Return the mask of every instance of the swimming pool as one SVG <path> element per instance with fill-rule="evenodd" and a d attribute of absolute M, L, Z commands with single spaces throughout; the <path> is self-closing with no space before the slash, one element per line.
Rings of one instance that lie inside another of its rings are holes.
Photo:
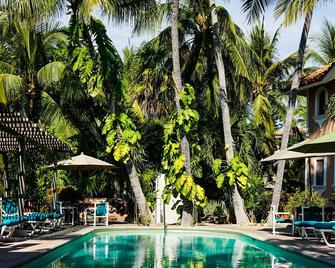
<path fill-rule="evenodd" d="M 135 230 L 113 231 L 109 230 L 92 232 L 60 247 L 22 266 L 25 267 L 122 267 L 224 267 L 265 268 L 263 267 L 280 268 L 316 267 L 321 268 L 331 267 L 312 259 L 304 257 L 243 235 L 229 233 L 199 232 L 193 231 L 169 231 L 165 234 L 161 231 L 149 231 Z"/>

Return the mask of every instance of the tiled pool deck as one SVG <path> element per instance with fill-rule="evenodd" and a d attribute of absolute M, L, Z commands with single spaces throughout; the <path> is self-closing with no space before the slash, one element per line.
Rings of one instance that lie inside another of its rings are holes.
<path fill-rule="evenodd" d="M 0 268 L 15 267 L 32 259 L 33 259 L 44 253 L 65 243 L 70 241 L 75 238 L 85 234 L 96 229 L 105 229 L 107 227 L 80 227 L 70 228 L 57 232 L 51 234 L 43 235 L 37 238 L 22 241 L 10 242 L 0 242 Z M 335 249 L 327 247 L 322 243 L 314 241 L 309 241 L 303 240 L 297 237 L 293 237 L 288 235 L 278 235 L 272 236 L 270 228 L 258 226 L 219 225 L 213 225 L 208 224 L 189 228 L 186 230 L 213 231 L 228 231 L 241 233 L 250 236 L 259 240 L 267 242 L 298 253 L 318 259 L 321 261 L 329 263 L 335 267 Z M 111 225 L 107 228 L 116 229 L 123 229 L 127 228 L 140 229 L 160 229 L 163 227 L 155 226 L 145 227 L 131 224 Z M 173 226 L 169 226 L 168 229 L 184 229 L 181 227 Z"/>

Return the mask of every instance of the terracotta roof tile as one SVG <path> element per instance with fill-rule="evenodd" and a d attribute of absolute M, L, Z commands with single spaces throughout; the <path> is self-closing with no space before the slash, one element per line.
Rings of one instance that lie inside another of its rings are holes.
<path fill-rule="evenodd" d="M 302 79 L 300 85 L 301 86 L 305 86 L 313 83 L 322 80 L 335 64 L 335 62 L 332 62 L 332 63 L 325 65 L 318 69 L 312 72 L 303 78 Z"/>

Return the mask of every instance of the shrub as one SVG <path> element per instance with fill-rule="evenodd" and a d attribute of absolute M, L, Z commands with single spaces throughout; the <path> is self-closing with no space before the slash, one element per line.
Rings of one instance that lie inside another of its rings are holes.
<path fill-rule="evenodd" d="M 321 195 L 314 191 L 310 192 L 308 189 L 307 191 L 299 192 L 292 194 L 288 196 L 288 200 L 285 206 L 284 207 L 285 211 L 292 212 L 293 212 L 299 207 L 305 206 L 306 207 L 324 207 L 326 203 L 326 199 L 321 196 Z"/>
<path fill-rule="evenodd" d="M 203 209 L 203 212 L 205 216 L 204 218 L 205 220 L 217 223 L 224 223 L 225 219 L 226 219 L 228 214 L 227 211 L 225 204 L 223 201 L 217 201 L 212 200 L 208 201 Z"/>

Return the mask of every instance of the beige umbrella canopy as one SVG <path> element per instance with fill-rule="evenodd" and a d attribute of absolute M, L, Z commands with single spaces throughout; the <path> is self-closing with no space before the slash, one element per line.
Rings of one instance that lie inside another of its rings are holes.
<path fill-rule="evenodd" d="M 284 160 L 289 160 L 305 158 L 322 157 L 331 156 L 335 155 L 335 153 L 303 153 L 295 151 L 294 150 L 294 149 L 303 145 L 307 143 L 309 143 L 310 139 L 306 139 L 305 141 L 295 144 L 292 146 L 284 150 L 279 150 L 277 151 L 272 155 L 266 158 L 261 160 L 261 162 L 266 162 Z"/>
<path fill-rule="evenodd" d="M 83 153 L 80 154 L 80 155 L 72 157 L 72 158 L 58 162 L 55 166 L 54 165 L 48 166 L 51 167 L 55 167 L 56 169 L 61 170 L 82 171 L 87 171 L 102 170 L 111 169 L 115 168 L 115 166 L 109 163 L 90 156 L 88 156 Z"/>
<path fill-rule="evenodd" d="M 54 191 L 53 196 L 53 206 L 55 209 L 56 205 L 56 180 L 57 174 L 56 170 L 63 170 L 76 171 L 80 172 L 81 179 L 83 182 L 82 173 L 84 171 L 93 171 L 106 170 L 115 168 L 115 166 L 109 163 L 90 156 L 88 156 L 83 153 L 79 154 L 81 155 L 75 156 L 67 160 L 60 161 L 55 164 L 48 166 L 50 168 L 54 168 L 55 172 L 55 175 L 53 181 L 53 187 Z"/>

